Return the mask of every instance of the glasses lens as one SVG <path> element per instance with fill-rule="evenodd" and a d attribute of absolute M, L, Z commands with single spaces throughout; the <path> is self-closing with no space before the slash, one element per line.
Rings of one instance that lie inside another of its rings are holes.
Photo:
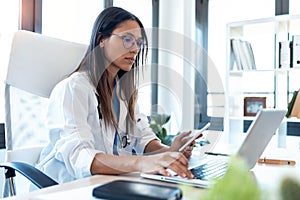
<path fill-rule="evenodd" d="M 135 38 L 134 37 L 130 35 L 126 35 L 123 39 L 124 47 L 127 48 L 131 48 L 134 44 L 135 42 Z"/>
<path fill-rule="evenodd" d="M 138 39 L 137 42 L 137 44 L 140 50 L 144 45 L 144 40 L 142 39 Z"/>
<path fill-rule="evenodd" d="M 135 41 L 139 49 L 143 47 L 144 43 L 144 40 L 142 39 L 135 40 L 135 37 L 131 35 L 127 35 L 123 37 L 123 39 L 124 47 L 128 49 L 132 47 L 135 43 Z"/>

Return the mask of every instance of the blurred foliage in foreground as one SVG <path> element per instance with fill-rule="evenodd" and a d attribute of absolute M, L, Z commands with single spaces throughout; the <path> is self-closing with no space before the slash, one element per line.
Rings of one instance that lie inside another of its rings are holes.
<path fill-rule="evenodd" d="M 226 174 L 221 178 L 217 180 L 211 180 L 216 182 L 209 189 L 205 190 L 194 190 L 194 188 L 187 186 L 182 186 L 184 196 L 187 196 L 187 199 L 208 200 L 257 200 L 261 199 L 262 193 L 259 188 L 255 181 L 254 177 L 249 173 L 248 169 L 244 160 L 236 156 L 232 156 Z"/>

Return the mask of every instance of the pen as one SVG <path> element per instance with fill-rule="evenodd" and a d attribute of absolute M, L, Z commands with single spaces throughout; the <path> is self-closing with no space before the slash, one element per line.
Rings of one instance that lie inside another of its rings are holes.
<path fill-rule="evenodd" d="M 205 152 L 205 154 L 209 155 L 220 156 L 230 156 L 228 154 L 220 153 L 209 152 Z"/>
<path fill-rule="evenodd" d="M 258 163 L 263 164 L 267 164 L 282 165 L 289 165 L 293 166 L 297 163 L 293 160 L 286 160 L 274 159 L 260 158 L 258 161 Z"/>

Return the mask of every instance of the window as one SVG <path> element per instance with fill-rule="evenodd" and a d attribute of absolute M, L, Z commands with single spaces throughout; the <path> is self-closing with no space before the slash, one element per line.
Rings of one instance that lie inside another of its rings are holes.
<path fill-rule="evenodd" d="M 103 9 L 103 0 L 43 0 L 42 33 L 49 36 L 75 42 L 88 44 L 93 24 L 97 16 Z"/>
<path fill-rule="evenodd" d="M 114 6 L 120 7 L 125 9 L 130 12 L 131 12 L 139 18 L 143 24 L 145 28 L 152 28 L 152 0 L 130 0 L 130 4 L 129 1 L 119 0 L 114 0 L 113 3 Z"/>
<path fill-rule="evenodd" d="M 19 0 L 1 0 L 0 3 L 0 34 L 3 34 L 11 32 L 17 30 L 19 26 Z"/>
<path fill-rule="evenodd" d="M 93 23 L 96 17 L 103 8 L 102 1 L 98 0 L 43 0 L 42 33 L 49 36 L 79 43 L 88 43 Z M 45 115 L 47 100 L 17 89 L 12 88 L 10 93 L 12 102 L 11 111 L 11 129 L 13 133 L 21 133 L 22 131 L 22 136 L 17 134 L 13 134 L 13 148 L 28 146 L 38 144 L 47 143 L 47 137 L 40 133 L 47 133 L 48 130 L 45 126 Z M 30 123 L 34 121 L 36 123 Z"/>
<path fill-rule="evenodd" d="M 141 21 L 145 27 L 147 34 L 150 30 L 151 32 L 152 24 L 152 0 L 130 0 L 129 4 L 128 1 L 120 0 L 113 0 L 114 6 L 115 6 L 123 8 L 137 16 Z M 146 66 L 146 70 L 144 73 L 145 76 L 140 76 L 141 78 L 139 79 L 144 79 L 143 83 L 139 86 L 139 90 L 138 103 L 140 112 L 150 116 L 151 112 L 151 79 L 151 70 L 150 66 Z M 148 56 L 148 65 L 151 64 L 151 49 L 149 49 Z M 149 38 L 149 33 L 148 36 Z"/>

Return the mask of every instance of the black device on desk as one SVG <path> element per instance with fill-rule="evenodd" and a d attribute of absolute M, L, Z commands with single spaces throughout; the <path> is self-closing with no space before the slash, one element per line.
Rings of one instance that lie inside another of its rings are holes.
<path fill-rule="evenodd" d="M 143 200 L 147 199 L 148 200 L 178 200 L 182 199 L 182 192 L 180 188 L 170 186 L 153 184 L 149 183 L 132 181 L 122 180 L 117 180 L 98 186 L 93 189 L 93 196 L 99 198 L 103 199 L 118 200 Z"/>

